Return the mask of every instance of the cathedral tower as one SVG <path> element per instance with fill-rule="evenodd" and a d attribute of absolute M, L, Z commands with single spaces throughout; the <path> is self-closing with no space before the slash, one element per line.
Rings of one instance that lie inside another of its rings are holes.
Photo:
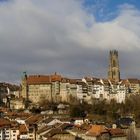
<path fill-rule="evenodd" d="M 108 75 L 108 79 L 113 80 L 115 80 L 117 83 L 120 79 L 120 71 L 119 64 L 118 55 L 118 51 L 114 50 L 112 50 L 111 52 L 110 50 L 109 59 L 109 64 Z"/>

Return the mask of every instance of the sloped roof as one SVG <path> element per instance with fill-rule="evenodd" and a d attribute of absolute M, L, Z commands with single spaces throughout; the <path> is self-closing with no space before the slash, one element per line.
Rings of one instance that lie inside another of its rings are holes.
<path fill-rule="evenodd" d="M 52 128 L 50 126 L 46 126 L 45 124 L 45 126 L 38 130 L 37 133 L 40 134 L 49 130 L 50 129 Z"/>
<path fill-rule="evenodd" d="M 112 129 L 114 128 L 110 129 L 109 130 L 109 131 L 112 137 L 113 135 L 113 137 L 120 136 L 126 136 L 126 134 L 121 130 L 123 129 L 118 128 Z"/>
<path fill-rule="evenodd" d="M 61 77 L 61 82 L 64 83 L 68 83 L 69 81 L 69 79 L 64 77 L 62 79 Z"/>
<path fill-rule="evenodd" d="M 129 86 L 129 84 L 128 80 L 124 79 L 121 80 L 122 84 L 124 84 L 125 86 Z"/>
<path fill-rule="evenodd" d="M 104 85 L 99 81 L 95 81 L 94 84 L 95 85 Z"/>
<path fill-rule="evenodd" d="M 42 116 L 40 115 L 32 115 L 34 116 L 30 116 L 30 117 L 26 119 L 26 123 L 29 124 L 33 124 L 37 122 L 38 120 L 42 119 Z"/>
<path fill-rule="evenodd" d="M 1 118 L 0 119 L 0 127 L 7 126 L 11 124 L 9 120 Z"/>
<path fill-rule="evenodd" d="M 129 83 L 138 84 L 139 84 L 139 80 L 138 79 L 130 78 L 128 79 Z"/>
<path fill-rule="evenodd" d="M 51 130 L 50 128 L 50 131 L 49 131 L 45 134 L 42 136 L 49 138 L 57 134 L 70 134 L 66 131 L 65 130 L 66 128 L 72 125 L 65 123 L 64 124 L 60 124 L 55 127 L 54 126 Z"/>
<path fill-rule="evenodd" d="M 49 83 L 59 81 L 60 82 L 61 81 L 66 82 L 64 81 L 68 81 L 68 78 L 63 78 L 62 76 L 55 73 L 54 75 L 29 75 L 27 78 L 27 84 L 31 85 L 34 84 L 51 84 Z"/>
<path fill-rule="evenodd" d="M 17 91 L 21 88 L 17 85 L 15 85 L 10 83 L 0 82 L 0 88 L 4 90 L 4 88 L 7 92 L 7 86 L 10 90 L 11 91 Z"/>
<path fill-rule="evenodd" d="M 103 133 L 108 133 L 108 132 L 105 126 L 103 125 L 92 125 L 88 132 L 87 131 L 87 135 L 99 136 Z"/>
<path fill-rule="evenodd" d="M 57 81 L 61 81 L 62 78 L 61 75 L 59 75 L 55 73 L 55 74 L 50 76 L 51 78 L 52 83 L 53 82 Z"/>
<path fill-rule="evenodd" d="M 77 84 L 77 80 L 75 79 L 69 79 L 69 83 L 72 84 Z"/>
<path fill-rule="evenodd" d="M 29 77 L 28 75 L 27 82 L 29 85 L 32 84 L 44 84 L 52 82 L 51 81 L 51 77 L 50 76 L 42 75 L 30 75 Z"/>
<path fill-rule="evenodd" d="M 19 127 L 20 134 L 21 133 L 27 133 L 28 132 L 28 128 L 27 128 L 26 124 L 21 124 Z"/>
<path fill-rule="evenodd" d="M 91 77 L 84 77 L 84 79 L 88 82 L 92 82 L 93 80 L 93 78 Z"/>

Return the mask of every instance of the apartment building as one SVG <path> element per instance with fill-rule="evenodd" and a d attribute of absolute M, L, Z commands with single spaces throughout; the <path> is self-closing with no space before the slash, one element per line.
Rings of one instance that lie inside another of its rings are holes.
<path fill-rule="evenodd" d="M 18 125 L 13 122 L 10 122 L 9 120 L 1 118 L 0 121 L 0 139 L 3 140 L 18 140 L 19 132 L 19 130 Z"/>
<path fill-rule="evenodd" d="M 140 93 L 140 80 L 136 79 L 132 78 L 134 79 L 130 78 L 132 79 L 127 79 L 126 82 L 128 85 L 129 89 L 129 93 L 136 94 Z"/>
<path fill-rule="evenodd" d="M 97 100 L 102 100 L 104 99 L 108 101 L 112 100 L 116 100 L 119 104 L 120 103 L 125 101 L 126 94 L 127 92 L 126 87 L 124 83 L 125 82 L 120 81 L 120 82 L 113 81 L 106 79 L 95 79 L 93 78 L 92 82 L 90 82 L 90 86 L 88 84 L 88 88 L 89 86 L 90 88 L 90 92 L 88 92 L 91 97 L 92 98 L 99 99 Z M 86 81 L 87 85 L 89 82 L 87 81 Z"/>
<path fill-rule="evenodd" d="M 60 83 L 60 93 L 61 101 L 64 102 L 69 102 L 70 99 L 69 98 L 70 93 L 69 86 L 69 79 L 66 78 L 62 78 L 61 82 Z"/>

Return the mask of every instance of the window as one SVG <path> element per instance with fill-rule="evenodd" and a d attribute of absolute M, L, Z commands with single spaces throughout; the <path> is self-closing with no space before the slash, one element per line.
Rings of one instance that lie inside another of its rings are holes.
<path fill-rule="evenodd" d="M 29 135 L 29 137 L 33 137 L 33 135 Z"/>
<path fill-rule="evenodd" d="M 117 72 L 113 71 L 113 75 L 116 75 L 116 73 Z"/>
<path fill-rule="evenodd" d="M 113 67 L 116 67 L 116 62 L 117 61 L 113 60 Z"/>
<path fill-rule="evenodd" d="M 33 132 L 33 128 L 29 128 L 29 133 L 32 133 Z"/>

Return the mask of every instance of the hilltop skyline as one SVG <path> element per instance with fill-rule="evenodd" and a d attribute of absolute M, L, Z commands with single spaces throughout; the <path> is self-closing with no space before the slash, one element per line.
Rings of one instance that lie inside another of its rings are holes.
<path fill-rule="evenodd" d="M 112 0 L 39 0 L 0 0 L 0 43 L 1 41 L 0 50 L 0 63 L 1 67 L 0 72 L 0 81 L 13 82 L 19 82 L 21 79 L 22 72 L 27 71 L 27 74 L 50 74 L 56 72 L 60 73 L 60 74 L 72 77 L 77 77 L 90 76 L 107 78 L 107 74 L 109 59 L 109 51 L 114 49 L 118 50 L 120 67 L 121 78 L 140 78 L 140 64 L 139 60 L 140 42 L 140 2 L 137 0 L 118 0 L 117 2 Z"/>

